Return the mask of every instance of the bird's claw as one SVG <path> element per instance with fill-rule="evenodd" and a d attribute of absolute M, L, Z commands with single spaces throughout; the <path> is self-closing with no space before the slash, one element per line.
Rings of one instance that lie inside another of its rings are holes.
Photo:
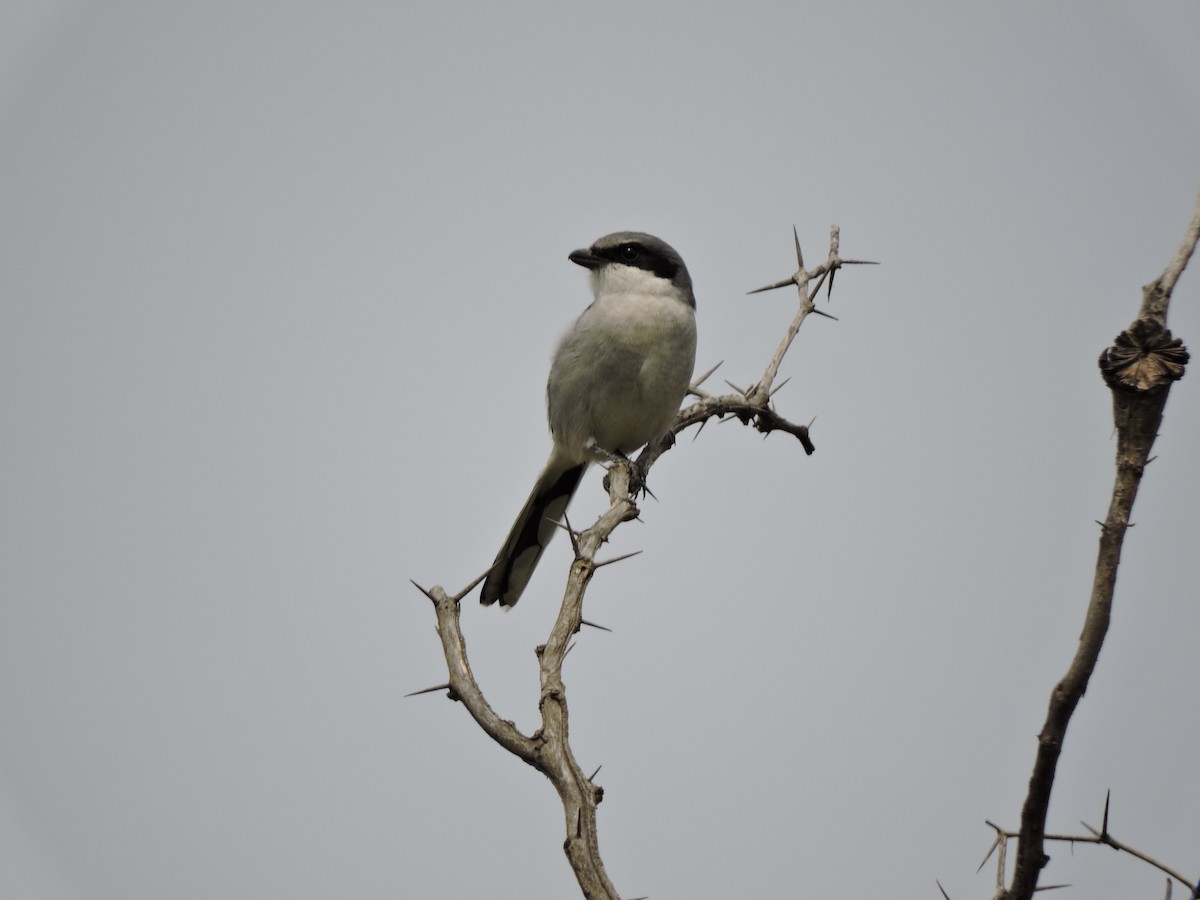
<path fill-rule="evenodd" d="M 630 474 L 629 483 L 629 494 L 635 499 L 650 493 L 646 485 L 646 474 L 641 465 L 636 461 L 631 459 L 622 453 L 609 451 L 598 447 L 592 447 L 593 451 L 600 455 L 611 466 L 621 465 L 626 466 Z M 611 483 L 609 474 L 605 474 L 603 485 L 606 491 L 610 490 Z"/>

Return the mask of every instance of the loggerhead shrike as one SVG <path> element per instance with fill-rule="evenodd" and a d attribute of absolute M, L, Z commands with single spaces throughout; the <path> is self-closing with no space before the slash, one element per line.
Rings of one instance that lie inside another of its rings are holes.
<path fill-rule="evenodd" d="M 590 463 L 633 452 L 667 431 L 687 391 L 693 373 L 696 345 L 695 303 L 690 276 L 680 254 L 659 238 L 640 232 L 617 232 L 598 239 L 590 248 L 573 251 L 568 259 L 589 270 L 594 300 L 561 339 L 554 356 L 547 384 L 548 421 L 553 441 L 550 457 L 487 575 L 480 598 L 485 606 L 498 600 L 506 609 L 518 601 Z"/>

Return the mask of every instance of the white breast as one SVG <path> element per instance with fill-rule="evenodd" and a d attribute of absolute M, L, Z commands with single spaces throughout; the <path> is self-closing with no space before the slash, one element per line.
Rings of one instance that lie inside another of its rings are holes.
<path fill-rule="evenodd" d="M 593 456 L 586 449 L 593 442 L 608 451 L 631 453 L 663 432 L 669 426 L 684 397 L 694 368 L 696 333 L 694 312 L 670 283 L 643 270 L 622 266 L 607 266 L 596 276 L 597 298 L 562 339 L 552 366 L 548 386 L 549 418 L 556 442 L 579 461 Z"/>

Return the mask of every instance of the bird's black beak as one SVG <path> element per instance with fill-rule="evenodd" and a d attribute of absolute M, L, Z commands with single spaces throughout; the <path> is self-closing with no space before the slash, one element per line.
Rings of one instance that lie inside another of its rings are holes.
<path fill-rule="evenodd" d="M 590 270 L 596 269 L 604 265 L 607 261 L 592 253 L 590 249 L 578 249 L 569 254 L 569 260 L 581 266 Z"/>

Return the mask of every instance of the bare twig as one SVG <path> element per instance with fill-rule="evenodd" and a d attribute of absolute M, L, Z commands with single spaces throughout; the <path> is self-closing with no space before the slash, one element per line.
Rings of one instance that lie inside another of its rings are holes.
<path fill-rule="evenodd" d="M 463 702 L 474 719 L 494 741 L 547 776 L 556 789 L 563 804 L 568 836 L 563 846 L 585 897 L 620 900 L 606 873 L 598 850 L 595 811 L 603 792 L 581 771 L 568 742 L 568 715 L 561 673 L 562 663 L 581 624 L 582 589 L 594 570 L 589 558 L 581 558 L 572 566 L 567 595 L 547 644 L 537 648 L 540 669 L 542 727 L 532 736 L 523 735 L 513 724 L 500 718 L 485 700 L 470 669 L 460 623 L 459 598 L 449 597 L 440 586 L 424 592 L 433 599 L 453 696 Z M 628 469 L 612 480 L 627 494 L 602 517 L 599 523 L 580 537 L 581 551 L 593 555 L 600 545 L 599 531 L 614 528 L 633 503 L 628 498 Z"/>
<path fill-rule="evenodd" d="M 844 260 L 839 256 L 840 240 L 840 227 L 833 225 L 830 233 L 830 248 L 826 261 L 811 271 L 805 268 L 797 231 L 793 229 L 798 270 L 789 278 L 781 280 L 749 292 L 754 294 L 795 284 L 801 299 L 799 309 L 767 366 L 761 379 L 745 396 L 752 405 L 764 405 L 771 392 L 771 388 L 783 359 L 805 319 L 810 313 L 817 312 L 814 301 L 826 277 L 831 277 L 842 265 L 873 265 L 878 263 L 856 260 Z M 807 287 L 812 279 L 816 279 L 816 284 L 810 292 Z"/>
<path fill-rule="evenodd" d="M 1107 845 L 1119 851 L 1127 853 L 1157 869 L 1190 889 L 1193 883 L 1185 876 L 1154 858 L 1116 839 L 1105 830 L 1098 830 L 1084 822 L 1080 823 L 1090 832 L 1095 843 Z"/>
<path fill-rule="evenodd" d="M 1200 886 L 1178 871 L 1167 866 L 1156 859 L 1114 838 L 1108 830 L 1110 799 L 1106 794 L 1103 820 L 1101 829 L 1096 829 L 1084 822 L 1080 822 L 1090 834 L 1043 834 L 1044 841 L 1064 842 L 1072 844 L 1085 844 L 1106 845 L 1118 851 L 1127 853 L 1157 869 L 1168 877 L 1168 896 L 1172 879 L 1178 882 L 1192 892 L 1191 896 L 1195 898 Z M 986 823 L 997 832 L 997 839 L 991 846 L 980 868 L 987 862 L 998 845 L 1002 848 L 1007 845 L 1008 840 L 1020 837 L 1020 832 L 1007 831 L 989 821 Z M 997 875 L 998 885 L 1002 887 L 1004 873 L 1002 860 Z M 1035 890 L 1046 890 L 1063 885 L 1037 887 Z"/>
<path fill-rule="evenodd" d="M 1161 324 L 1165 326 L 1167 306 L 1175 285 L 1185 268 L 1200 241 L 1200 195 L 1198 195 L 1191 220 L 1185 231 L 1179 247 L 1157 280 L 1144 288 L 1143 306 L 1139 316 L 1159 319 Z"/>
<path fill-rule="evenodd" d="M 672 444 L 674 435 L 693 425 L 703 426 L 711 417 L 725 420 L 732 418 L 753 426 L 765 435 L 778 431 L 790 434 L 799 440 L 806 453 L 811 455 L 815 450 L 807 425 L 794 424 L 776 412 L 769 403 L 778 387 L 774 383 L 783 360 L 805 319 L 811 314 L 828 315 L 815 308 L 815 299 L 824 281 L 844 265 L 872 265 L 876 263 L 858 260 L 844 260 L 839 256 L 840 230 L 835 224 L 830 231 L 830 248 L 825 262 L 810 271 L 805 268 L 797 231 L 793 229 L 798 269 L 792 276 L 748 292 L 752 294 L 794 285 L 800 295 L 800 304 L 796 314 L 758 381 L 746 389 L 728 382 L 736 394 L 714 396 L 694 386 L 691 391 L 699 400 L 682 410 L 677 417 L 671 433 L 662 445 L 649 445 L 639 457 L 639 464 L 654 460 Z M 711 369 L 699 381 L 713 374 Z M 815 285 L 810 289 L 809 284 L 815 280 Z"/>
<path fill-rule="evenodd" d="M 1069 721 L 1090 680 L 1109 627 L 1116 579 L 1125 532 L 1130 526 L 1131 510 L 1161 422 L 1162 414 L 1171 385 L 1182 376 L 1189 354 L 1165 327 L 1171 292 L 1200 238 L 1200 196 L 1181 245 L 1161 275 L 1144 289 L 1138 317 L 1100 357 L 1101 372 L 1112 393 L 1117 436 L 1116 475 L 1108 513 L 1102 527 L 1091 596 L 1076 654 L 1065 676 L 1052 691 L 1023 808 L 1016 863 L 1009 889 L 1001 894 L 1004 900 L 1029 900 L 1036 889 L 1039 873 L 1049 860 L 1044 848 L 1046 818 L 1057 765 Z"/>
<path fill-rule="evenodd" d="M 449 690 L 455 698 L 461 701 L 488 736 L 515 755 L 534 766 L 539 749 L 538 741 L 522 734 L 513 723 L 502 719 L 488 704 L 475 680 L 467 659 L 466 648 L 460 625 L 459 599 L 446 594 L 439 585 L 427 590 L 417 585 L 419 589 L 433 600 L 437 619 L 437 631 L 441 640 L 449 674 Z"/>

